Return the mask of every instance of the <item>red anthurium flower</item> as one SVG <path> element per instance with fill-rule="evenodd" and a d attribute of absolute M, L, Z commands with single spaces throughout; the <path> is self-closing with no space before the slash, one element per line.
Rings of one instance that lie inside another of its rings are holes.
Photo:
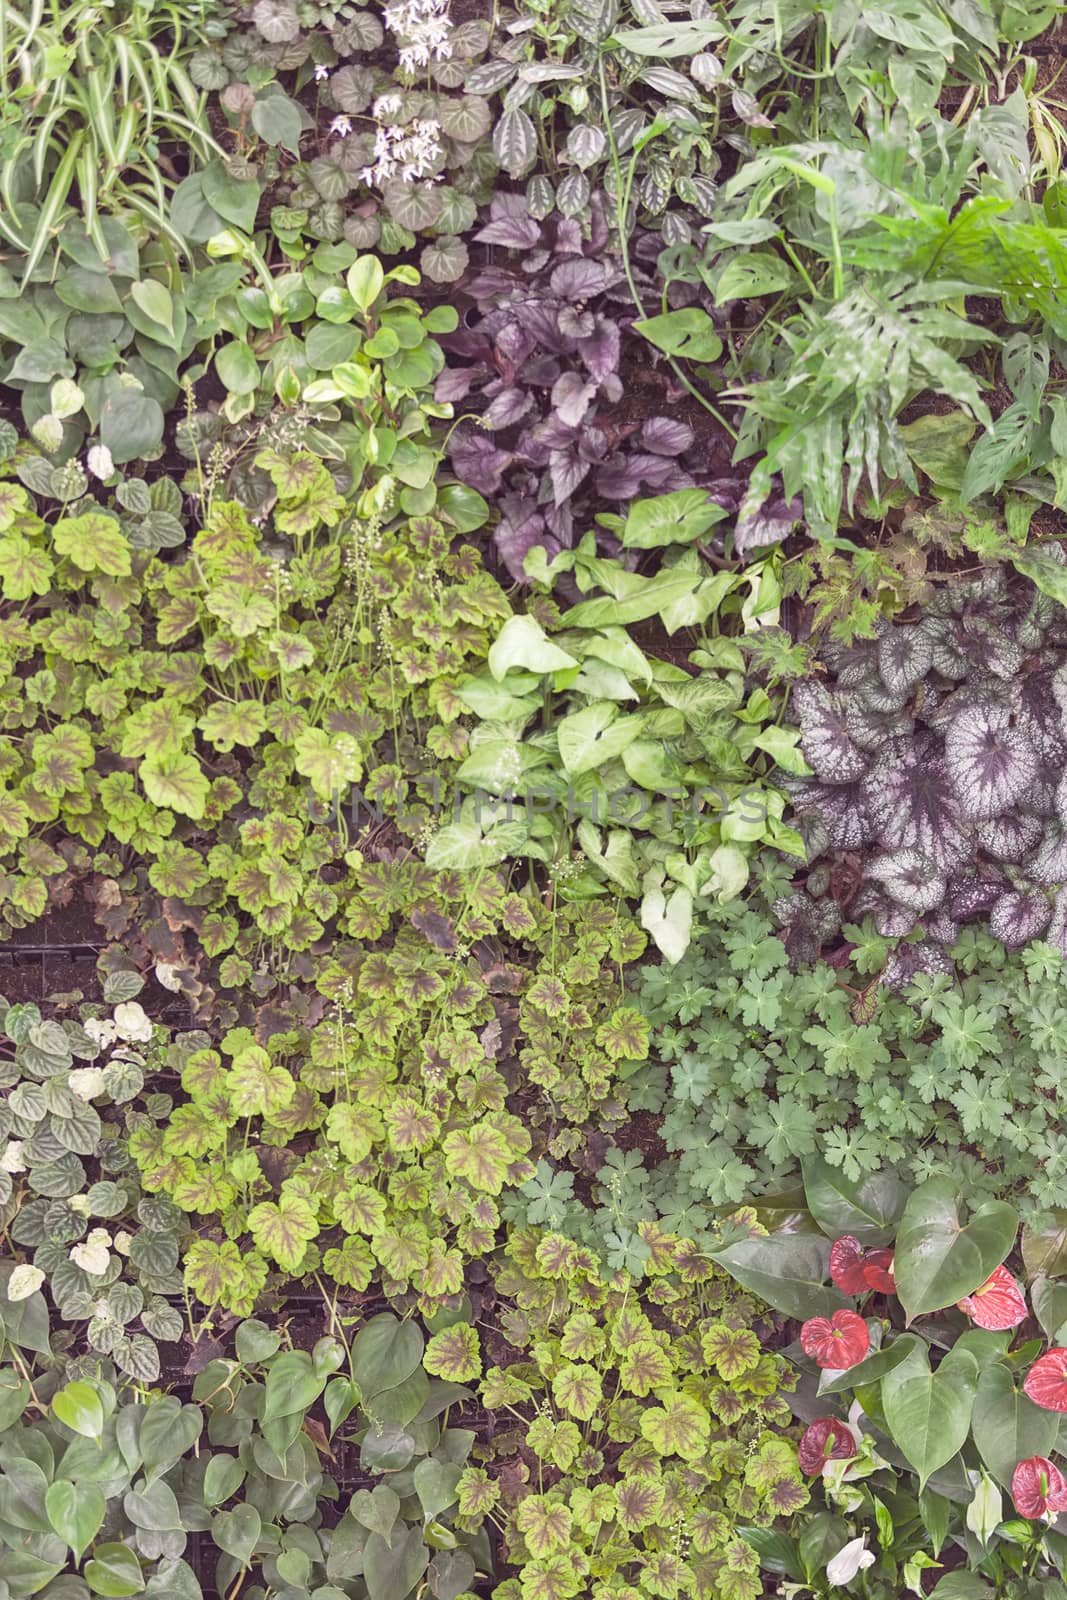
<path fill-rule="evenodd" d="M 958 1308 L 967 1314 L 980 1327 L 988 1330 L 1003 1331 L 1016 1327 L 1026 1319 L 1028 1311 L 1021 1287 L 1004 1266 L 999 1266 L 988 1280 L 974 1294 L 958 1301 Z"/>
<path fill-rule="evenodd" d="M 895 1283 L 892 1276 L 892 1251 L 885 1249 L 864 1251 L 858 1240 L 851 1236 L 843 1236 L 834 1242 L 830 1255 L 830 1274 L 833 1284 L 847 1294 L 864 1294 L 874 1290 L 885 1293 L 895 1292 Z"/>
<path fill-rule="evenodd" d="M 1012 1494 L 1015 1506 L 1021 1516 L 1034 1519 L 1067 1510 L 1067 1482 L 1057 1467 L 1047 1458 L 1036 1456 L 1018 1462 L 1012 1476 Z"/>
<path fill-rule="evenodd" d="M 1058 1347 L 1051 1350 L 1037 1360 L 1028 1372 L 1023 1385 L 1024 1392 L 1034 1403 L 1044 1408 L 1058 1412 L 1067 1412 L 1067 1348 Z"/>
<path fill-rule="evenodd" d="M 801 1328 L 801 1344 L 805 1353 L 823 1369 L 845 1370 L 865 1359 L 870 1347 L 869 1331 L 864 1320 L 857 1312 L 849 1310 L 837 1310 L 831 1318 L 818 1317 L 807 1320 Z"/>
<path fill-rule="evenodd" d="M 812 1475 L 819 1474 L 827 1461 L 838 1459 L 852 1459 L 857 1454 L 854 1436 L 844 1422 L 833 1418 L 820 1418 L 809 1425 L 801 1439 L 798 1448 L 798 1461 L 803 1472 Z"/>
<path fill-rule="evenodd" d="M 883 1248 L 868 1252 L 864 1264 L 864 1269 L 868 1283 L 872 1289 L 884 1293 L 896 1293 L 896 1286 L 893 1271 L 893 1253 L 891 1249 Z"/>

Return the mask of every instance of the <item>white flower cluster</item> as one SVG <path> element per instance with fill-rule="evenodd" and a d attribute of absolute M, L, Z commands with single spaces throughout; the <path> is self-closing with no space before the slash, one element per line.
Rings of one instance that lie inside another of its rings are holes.
<path fill-rule="evenodd" d="M 440 124 L 434 120 L 417 120 L 407 125 L 387 122 L 399 112 L 401 104 L 399 96 L 387 95 L 379 98 L 372 109 L 377 124 L 374 149 L 374 164 L 363 169 L 361 176 L 368 185 L 381 186 L 392 179 L 410 183 L 429 176 L 443 153 Z"/>
<path fill-rule="evenodd" d="M 433 60 L 448 59 L 451 55 L 451 40 L 452 24 L 448 12 L 448 0 L 398 0 L 384 9 L 384 19 L 388 27 L 403 41 L 399 53 L 399 60 L 402 70 L 411 71 L 425 67 Z"/>

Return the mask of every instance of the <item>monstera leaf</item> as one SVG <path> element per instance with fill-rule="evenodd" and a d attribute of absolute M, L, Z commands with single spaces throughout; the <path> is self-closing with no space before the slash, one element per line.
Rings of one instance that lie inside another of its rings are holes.
<path fill-rule="evenodd" d="M 993 818 L 1003 813 L 1033 784 L 1038 772 L 1037 756 L 1026 734 L 1013 724 L 1010 712 L 999 706 L 975 706 L 963 711 L 953 720 L 946 734 L 945 747 L 946 765 L 964 818 L 975 821 Z"/>

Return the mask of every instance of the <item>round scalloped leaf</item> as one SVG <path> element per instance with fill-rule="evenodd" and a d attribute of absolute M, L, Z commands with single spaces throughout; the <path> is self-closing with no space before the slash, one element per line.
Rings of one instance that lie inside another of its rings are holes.
<path fill-rule="evenodd" d="M 408 183 L 397 180 L 385 185 L 383 191 L 384 202 L 390 216 L 400 227 L 416 232 L 430 228 L 439 220 L 443 206 L 443 200 L 438 189 L 426 184 Z"/>
<path fill-rule="evenodd" d="M 252 11 L 253 21 L 260 35 L 270 43 L 283 43 L 295 40 L 300 34 L 300 24 L 295 6 L 288 0 L 258 0 Z"/>
<path fill-rule="evenodd" d="M 973 706 L 957 714 L 948 729 L 945 744 L 946 765 L 964 817 L 971 821 L 985 820 L 1002 814 L 1031 786 L 1038 774 L 1037 756 L 1026 734 L 1014 724 L 1008 710 L 998 706 Z"/>
<path fill-rule="evenodd" d="M 1020 948 L 1034 939 L 1041 937 L 1048 925 L 1052 909 L 1046 896 L 1040 892 L 1016 889 L 1004 892 L 994 903 L 989 914 L 989 932 L 1009 948 Z"/>
<path fill-rule="evenodd" d="M 905 693 L 922 680 L 931 669 L 933 658 L 932 644 L 928 633 L 918 624 L 897 626 L 889 626 L 878 641 L 878 666 L 883 683 L 892 693 Z"/>
<path fill-rule="evenodd" d="M 465 95 L 458 99 L 443 99 L 438 102 L 438 121 L 445 134 L 451 138 L 462 143 L 472 143 L 484 137 L 489 131 L 492 120 L 488 101 L 478 96 Z"/>
<path fill-rule="evenodd" d="M 854 850 L 872 841 L 873 831 L 867 815 L 859 784 L 837 786 L 804 781 L 791 786 L 795 808 L 800 815 L 816 819 L 824 831 L 826 843 L 836 848 Z M 809 859 L 814 857 L 814 839 L 809 841 Z"/>
<path fill-rule="evenodd" d="M 1044 887 L 1053 887 L 1067 881 L 1067 833 L 1055 823 L 1049 823 L 1044 830 L 1044 836 L 1040 845 L 1026 864 L 1027 873 L 1036 883 Z"/>
<path fill-rule="evenodd" d="M 928 859 L 915 850 L 904 849 L 896 853 L 877 856 L 867 866 L 868 875 L 882 883 L 885 891 L 894 901 L 914 914 L 920 914 L 935 910 L 943 901 L 946 889 L 946 879 L 938 874 Z"/>
<path fill-rule="evenodd" d="M 196 87 L 216 92 L 225 88 L 230 81 L 230 73 L 217 50 L 205 47 L 197 50 L 190 59 L 188 66 L 189 75 Z"/>
<path fill-rule="evenodd" d="M 867 770 L 867 761 L 850 738 L 845 718 L 836 699 L 820 683 L 804 682 L 794 687 L 792 704 L 801 721 L 801 747 L 805 757 L 820 779 L 831 784 L 853 783 L 863 777 Z"/>
<path fill-rule="evenodd" d="M 424 248 L 420 257 L 420 265 L 423 275 L 432 282 L 443 283 L 454 282 L 460 278 L 469 264 L 469 253 L 467 247 L 461 239 L 455 236 L 446 235 L 436 239 Z"/>
<path fill-rule="evenodd" d="M 943 763 L 928 747 L 919 742 L 899 755 L 892 749 L 877 762 L 861 786 L 867 809 L 883 847 L 888 850 L 915 849 L 930 858 L 940 872 L 952 871 L 970 857 L 971 847 L 959 817 L 959 805 Z"/>
<path fill-rule="evenodd" d="M 974 838 L 980 849 L 998 861 L 1010 863 L 1021 861 L 1040 841 L 1043 830 L 1041 821 L 1036 817 L 1012 813 L 1001 817 L 987 820 L 976 825 L 974 832 Z"/>
<path fill-rule="evenodd" d="M 370 69 L 364 66 L 350 64 L 339 69 L 329 80 L 329 95 L 338 110 L 349 115 L 360 114 L 368 108 L 374 95 L 375 85 L 374 75 Z"/>

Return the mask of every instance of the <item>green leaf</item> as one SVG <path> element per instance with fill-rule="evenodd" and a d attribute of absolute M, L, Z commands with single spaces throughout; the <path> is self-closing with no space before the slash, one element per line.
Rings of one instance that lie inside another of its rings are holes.
<path fill-rule="evenodd" d="M 149 798 L 156 806 L 167 808 L 197 820 L 203 817 L 210 788 L 210 784 L 194 755 L 180 753 L 147 755 L 139 767 L 139 775 Z"/>
<path fill-rule="evenodd" d="M 633 328 L 657 348 L 670 355 L 693 361 L 715 362 L 723 352 L 723 344 L 708 313 L 697 307 L 689 307 L 634 321 Z"/>
<path fill-rule="evenodd" d="M 251 119 L 254 129 L 265 142 L 273 146 L 281 146 L 298 156 L 303 121 L 299 106 L 285 94 L 272 92 L 261 96 L 252 107 Z"/>
<path fill-rule="evenodd" d="M 525 175 L 534 163 L 537 151 L 537 140 L 534 125 L 527 113 L 519 107 L 504 111 L 494 128 L 492 140 L 493 153 L 502 168 L 514 179 Z"/>
<path fill-rule="evenodd" d="M 171 295 L 164 285 L 155 280 L 149 279 L 143 281 L 131 283 L 129 292 L 134 302 L 149 320 L 157 324 L 173 337 L 174 333 L 174 305 Z"/>
<path fill-rule="evenodd" d="M 620 717 L 618 708 L 612 701 L 596 701 L 585 708 L 561 719 L 557 727 L 559 756 L 565 772 L 575 776 L 591 771 L 619 755 L 640 735 L 644 727 L 644 719 L 639 716 Z"/>
<path fill-rule="evenodd" d="M 205 1506 L 213 1507 L 232 1497 L 240 1488 L 246 1476 L 246 1469 L 237 1457 L 217 1451 L 210 1459 L 204 1476 L 203 1497 Z"/>
<path fill-rule="evenodd" d="M 326 1375 L 317 1371 L 310 1356 L 305 1351 L 287 1351 L 272 1362 L 266 1384 L 266 1397 L 263 1414 L 264 1422 L 305 1412 L 322 1392 L 326 1382 Z"/>
<path fill-rule="evenodd" d="M 235 1056 L 226 1087 L 232 1110 L 242 1117 L 261 1115 L 269 1117 L 291 1103 L 296 1091 L 296 1084 L 288 1070 L 280 1064 L 272 1062 L 270 1056 L 261 1046 L 252 1045 Z"/>
<path fill-rule="evenodd" d="M 132 552 L 118 521 L 107 513 L 91 511 L 72 518 L 61 518 L 52 528 L 53 543 L 58 554 L 67 558 L 83 572 L 101 572 L 114 577 L 128 576 L 132 569 Z"/>
<path fill-rule="evenodd" d="M 486 1122 L 467 1129 L 456 1129 L 446 1135 L 443 1144 L 443 1153 L 449 1173 L 468 1182 L 473 1189 L 494 1195 L 499 1194 L 503 1187 L 512 1157 L 508 1142 L 503 1133 Z"/>
<path fill-rule="evenodd" d="M 1009 1486 L 1018 1461 L 1033 1456 L 1050 1456 L 1059 1433 L 1060 1419 L 1057 1413 L 1039 1407 L 1017 1389 L 1011 1371 L 998 1361 L 981 1372 L 972 1423 L 975 1444 L 991 1475 L 1005 1486 Z"/>
<path fill-rule="evenodd" d="M 716 283 L 716 305 L 722 305 L 738 299 L 757 298 L 780 293 L 792 285 L 794 274 L 787 262 L 772 254 L 751 251 L 733 257 L 727 262 Z"/>
<path fill-rule="evenodd" d="M 55 1533 L 69 1545 L 78 1563 L 103 1523 L 106 1510 L 106 1501 L 102 1492 L 95 1484 L 83 1482 L 76 1484 L 65 1479 L 59 1479 L 49 1485 L 45 1498 L 48 1519 Z"/>
<path fill-rule="evenodd" d="M 86 1382 L 76 1381 L 67 1385 L 53 1396 L 51 1406 L 54 1415 L 71 1430 L 86 1438 L 99 1439 L 103 1433 L 104 1421 L 103 1405 L 97 1391 Z"/>
<path fill-rule="evenodd" d="M 261 1518 L 256 1508 L 246 1502 L 231 1510 L 218 1513 L 211 1524 L 212 1536 L 217 1546 L 235 1559 L 243 1567 L 248 1566 L 262 1530 Z"/>
<path fill-rule="evenodd" d="M 521 615 L 508 618 L 488 653 L 488 664 L 493 677 L 500 682 L 512 667 L 541 675 L 569 669 L 579 665 L 575 659 L 548 639 L 540 623 L 533 616 Z"/>
<path fill-rule="evenodd" d="M 952 1305 L 981 1286 L 1006 1257 L 1014 1243 L 1019 1220 L 1015 1209 L 1003 1202 L 991 1201 L 982 1205 L 966 1225 L 960 1225 L 957 1190 L 951 1180 L 938 1178 L 926 1181 L 909 1197 L 897 1233 L 893 1268 L 899 1297 L 909 1320 Z"/>
<path fill-rule="evenodd" d="M 120 465 L 139 458 L 153 459 L 159 454 L 163 439 L 164 415 L 159 402 L 138 388 L 123 387 L 110 394 L 103 407 L 100 423 L 100 441 L 108 448 L 115 464 Z"/>
<path fill-rule="evenodd" d="M 919 1476 L 921 1490 L 934 1472 L 948 1463 L 967 1441 L 978 1383 L 978 1362 L 969 1351 L 948 1354 L 936 1371 L 931 1372 L 925 1346 L 920 1345 L 911 1353 L 910 1358 L 884 1377 L 880 1396 L 890 1434 Z"/>
<path fill-rule="evenodd" d="M 1067 606 L 1067 568 L 1050 553 L 1038 546 L 1011 556 L 1012 565 L 1032 582 L 1038 589 L 1061 605 Z"/>
<path fill-rule="evenodd" d="M 238 179 L 231 174 L 221 160 L 215 159 L 207 164 L 200 175 L 204 198 L 221 218 L 250 234 L 254 228 L 262 188 L 255 178 Z"/>
<path fill-rule="evenodd" d="M 306 1251 L 306 1245 L 320 1232 L 313 1208 L 308 1201 L 297 1195 L 283 1193 L 278 1202 L 262 1202 L 253 1208 L 249 1215 L 248 1226 L 260 1250 L 291 1272 L 297 1271 Z"/>
<path fill-rule="evenodd" d="M 852 1308 L 851 1300 L 828 1284 L 830 1244 L 826 1239 L 809 1234 L 772 1234 L 766 1237 L 743 1240 L 710 1254 L 739 1282 L 788 1316 L 803 1320 L 816 1316 L 830 1317 L 835 1310 Z"/>
<path fill-rule="evenodd" d="M 873 1174 L 856 1183 L 849 1182 L 838 1168 L 832 1167 L 818 1155 L 803 1156 L 801 1163 L 807 1204 L 819 1227 L 832 1240 L 845 1235 L 853 1235 L 864 1247 L 883 1246 L 891 1241 L 895 1226 L 903 1210 L 906 1192 L 903 1184 L 892 1174 Z"/>
<path fill-rule="evenodd" d="M 369 255 L 359 256 L 349 269 L 346 278 L 347 289 L 355 303 L 363 313 L 367 313 L 382 292 L 385 284 L 385 275 L 381 264 L 377 257 Z"/>
<path fill-rule="evenodd" d="M 256 391 L 260 378 L 260 367 L 254 353 L 247 344 L 239 340 L 232 340 L 216 351 L 215 364 L 220 379 L 230 394 L 249 395 Z"/>
<path fill-rule="evenodd" d="M 635 501 L 628 512 L 622 535 L 622 543 L 627 548 L 654 548 L 671 544 L 690 544 L 699 539 L 726 515 L 723 509 L 714 503 L 703 489 L 683 489 L 652 498 Z"/>
<path fill-rule="evenodd" d="M 91 1560 L 86 1563 L 84 1570 L 85 1579 L 94 1593 L 114 1600 L 142 1593 L 145 1585 L 139 1561 L 132 1550 L 119 1543 L 107 1543 L 97 1547 Z"/>
<path fill-rule="evenodd" d="M 396 1387 L 416 1371 L 422 1360 L 424 1344 L 422 1335 L 414 1321 L 401 1321 L 389 1312 L 374 1316 L 356 1336 L 352 1343 L 352 1373 L 364 1396 L 371 1397 L 385 1390 Z"/>
<path fill-rule="evenodd" d="M 392 1546 L 377 1532 L 370 1532 L 364 1550 L 364 1578 L 371 1600 L 405 1600 L 420 1580 L 429 1563 L 430 1553 L 423 1541 L 421 1528 L 411 1527 L 404 1536 L 395 1538 Z"/>
<path fill-rule="evenodd" d="M 708 45 L 727 37 L 726 29 L 720 21 L 710 20 L 691 21 L 680 20 L 671 22 L 657 23 L 634 29 L 622 29 L 613 34 L 608 42 L 635 54 L 660 59 L 669 59 L 703 52 Z"/>
<path fill-rule="evenodd" d="M 672 965 L 681 960 L 689 946 L 692 934 L 693 908 L 693 895 L 690 889 L 681 885 L 673 888 L 668 899 L 662 887 L 654 882 L 645 885 L 640 908 L 640 926 L 648 932 L 666 961 Z"/>

